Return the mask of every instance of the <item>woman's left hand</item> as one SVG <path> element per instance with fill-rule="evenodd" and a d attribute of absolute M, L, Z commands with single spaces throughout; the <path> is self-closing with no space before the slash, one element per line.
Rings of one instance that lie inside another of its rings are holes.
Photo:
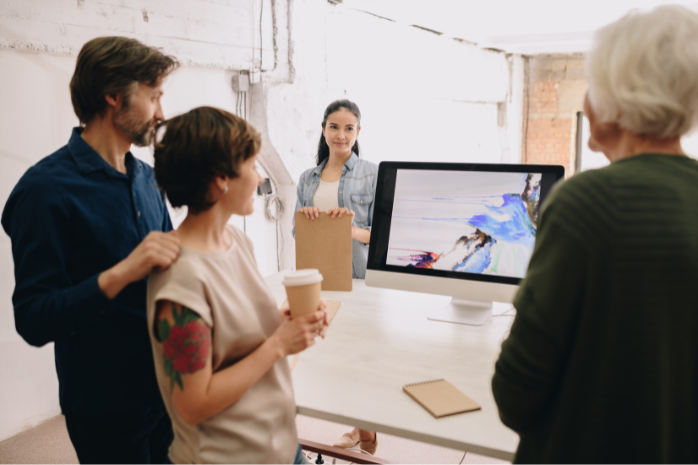
<path fill-rule="evenodd" d="M 282 306 L 279 310 L 282 325 L 286 321 L 292 319 L 290 309 L 287 302 L 286 305 Z M 323 327 L 319 334 L 323 339 L 325 337 L 327 328 L 330 323 L 329 317 L 329 313 L 325 311 L 325 317 L 323 323 Z M 323 308 L 326 306 L 326 301 L 321 300 L 320 307 Z"/>
<path fill-rule="evenodd" d="M 354 214 L 356 213 L 352 211 L 345 207 L 343 208 L 336 207 L 328 210 L 327 213 L 330 217 L 331 218 L 336 218 L 334 217 L 340 218 L 345 214 L 349 215 L 353 218 Z"/>

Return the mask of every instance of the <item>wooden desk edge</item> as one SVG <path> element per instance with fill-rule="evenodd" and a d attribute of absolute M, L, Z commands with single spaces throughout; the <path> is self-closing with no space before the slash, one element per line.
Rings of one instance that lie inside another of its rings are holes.
<path fill-rule="evenodd" d="M 297 413 L 303 415 L 310 417 L 352 426 L 369 431 L 376 431 L 395 436 L 413 440 L 475 454 L 486 456 L 512 462 L 516 453 L 476 445 L 435 436 L 421 434 L 414 431 L 380 425 L 353 418 L 328 413 L 300 406 L 297 405 Z"/>
<path fill-rule="evenodd" d="M 303 450 L 322 454 L 342 460 L 344 460 L 358 464 L 390 464 L 391 462 L 371 455 L 369 454 L 335 447 L 299 438 L 299 442 Z"/>

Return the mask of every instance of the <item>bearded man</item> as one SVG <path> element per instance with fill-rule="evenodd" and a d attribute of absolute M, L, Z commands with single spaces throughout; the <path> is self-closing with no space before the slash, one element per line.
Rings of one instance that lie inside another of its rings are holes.
<path fill-rule="evenodd" d="M 179 240 L 172 227 L 166 205 L 156 186 L 151 168 L 128 152 L 132 143 L 143 147 L 153 141 L 155 124 L 164 118 L 160 102 L 163 80 L 179 65 L 175 59 L 132 39 L 104 36 L 87 42 L 80 52 L 70 86 L 72 102 L 81 127 L 74 128 L 68 144 L 30 168 L 14 188 L 3 211 L 2 225 L 11 239 L 15 268 L 14 313 L 17 332 L 30 344 L 38 347 L 54 341 L 60 403 L 70 436 L 81 463 L 168 463 L 167 452 L 173 437 L 171 424 L 158 391 L 146 322 L 146 279 L 153 267 L 167 268 L 179 255 Z"/>

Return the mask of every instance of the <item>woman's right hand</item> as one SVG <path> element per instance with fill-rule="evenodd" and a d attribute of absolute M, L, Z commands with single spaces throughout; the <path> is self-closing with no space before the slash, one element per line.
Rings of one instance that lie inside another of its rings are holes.
<path fill-rule="evenodd" d="M 317 311 L 300 317 L 283 319 L 281 325 L 270 338 L 269 342 L 273 343 L 281 352 L 283 356 L 295 354 L 304 350 L 313 345 L 317 336 L 324 336 L 324 327 L 327 325 L 325 307 L 325 303 L 322 302 Z"/>
<path fill-rule="evenodd" d="M 303 213 L 306 217 L 308 219 L 314 220 L 314 219 L 319 217 L 319 215 L 320 211 L 318 207 L 303 207 L 298 210 L 298 211 Z"/>

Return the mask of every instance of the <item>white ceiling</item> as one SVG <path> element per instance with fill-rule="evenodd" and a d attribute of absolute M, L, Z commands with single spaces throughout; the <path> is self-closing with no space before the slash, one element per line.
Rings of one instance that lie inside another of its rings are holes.
<path fill-rule="evenodd" d="M 486 48 L 495 48 L 511 53 L 527 54 L 584 52 L 588 50 L 595 30 L 621 17 L 634 8 L 649 9 L 662 4 L 682 4 L 698 12 L 698 2 L 694 0 L 522 0 L 342 0 L 346 7 L 369 12 L 406 25 L 416 25 L 440 32 L 447 36 L 464 39 Z"/>

